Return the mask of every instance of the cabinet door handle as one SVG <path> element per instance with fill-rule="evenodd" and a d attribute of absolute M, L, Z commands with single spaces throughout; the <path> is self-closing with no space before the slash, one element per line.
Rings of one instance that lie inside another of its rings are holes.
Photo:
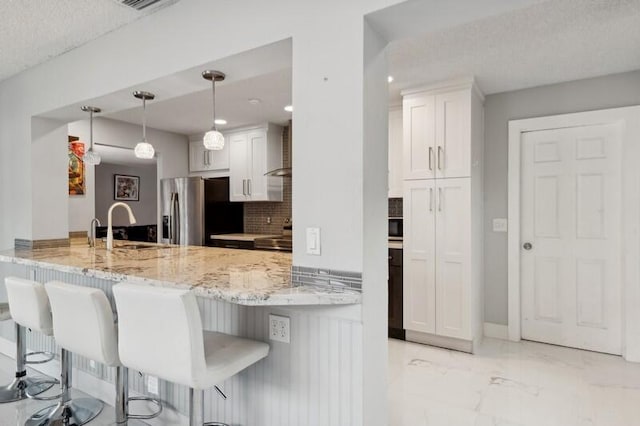
<path fill-rule="evenodd" d="M 243 195 L 247 196 L 245 195 L 247 195 L 246 192 L 246 179 L 243 179 Z"/>
<path fill-rule="evenodd" d="M 212 164 L 211 157 L 212 151 L 208 150 L 207 153 L 207 165 L 211 166 L 210 165 Z"/>
<path fill-rule="evenodd" d="M 207 163 L 207 152 L 209 151 L 205 150 L 203 152 L 203 163 L 206 167 Z"/>
<path fill-rule="evenodd" d="M 433 210 L 433 188 L 429 188 L 430 196 L 429 207 L 429 211 L 432 212 Z"/>
<path fill-rule="evenodd" d="M 249 179 L 247 180 L 248 186 L 248 195 L 251 196 L 251 179 Z"/>
<path fill-rule="evenodd" d="M 443 197 L 442 188 L 438 188 L 438 211 L 442 211 L 442 199 Z"/>
<path fill-rule="evenodd" d="M 433 153 L 433 149 L 434 148 L 430 147 L 427 149 L 429 150 L 428 155 L 429 155 L 428 159 L 429 165 L 429 170 L 433 170 L 432 161 Z"/>
<path fill-rule="evenodd" d="M 443 146 L 438 146 L 438 154 L 437 158 L 438 168 L 440 170 L 442 170 L 441 159 L 444 155 L 444 149 L 441 147 Z"/>

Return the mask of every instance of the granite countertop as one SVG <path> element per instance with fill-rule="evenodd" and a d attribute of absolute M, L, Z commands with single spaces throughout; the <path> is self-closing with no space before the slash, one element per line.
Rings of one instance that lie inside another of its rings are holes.
<path fill-rule="evenodd" d="M 361 293 L 353 290 L 342 290 L 311 286 L 291 286 L 291 253 L 241 250 L 209 247 L 145 244 L 117 241 L 113 251 L 109 252 L 103 247 L 92 248 L 76 245 L 67 247 L 40 249 L 17 249 L 0 251 L 0 262 L 7 262 L 73 273 L 117 282 L 126 281 L 152 285 L 191 288 L 197 295 L 226 301 L 237 304 L 254 306 L 267 305 L 313 305 L 356 304 L 361 303 Z M 144 248 L 133 249 L 124 247 L 133 245 Z"/>
<path fill-rule="evenodd" d="M 261 238 L 275 238 L 281 235 L 269 234 L 263 234 L 241 233 L 233 233 L 231 234 L 219 234 L 211 235 L 210 238 L 212 240 L 223 240 L 246 241 L 254 241 Z"/>

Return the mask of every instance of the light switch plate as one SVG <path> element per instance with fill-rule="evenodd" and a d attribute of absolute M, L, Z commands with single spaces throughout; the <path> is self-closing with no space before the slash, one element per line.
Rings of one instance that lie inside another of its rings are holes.
<path fill-rule="evenodd" d="M 492 229 L 493 227 L 493 232 L 507 232 L 508 230 L 508 220 L 505 218 L 494 218 L 493 220 Z"/>
<path fill-rule="evenodd" d="M 277 315 L 271 314 L 269 316 L 269 339 L 275 341 L 286 343 L 290 343 L 290 319 L 291 318 Z"/>
<path fill-rule="evenodd" d="M 320 228 L 306 228 L 306 253 L 312 255 L 321 255 L 321 243 Z"/>

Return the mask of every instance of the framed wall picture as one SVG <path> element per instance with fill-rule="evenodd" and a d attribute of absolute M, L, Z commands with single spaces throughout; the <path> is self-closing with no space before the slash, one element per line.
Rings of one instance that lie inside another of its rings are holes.
<path fill-rule="evenodd" d="M 78 137 L 72 136 L 68 136 L 68 155 L 69 159 L 68 170 L 68 177 L 69 195 L 73 196 L 85 194 L 85 165 L 83 159 L 85 147 L 83 142 L 80 142 Z"/>
<path fill-rule="evenodd" d="M 139 188 L 140 178 L 137 176 L 124 175 L 120 175 L 116 174 L 114 177 L 114 199 L 121 201 L 139 201 Z"/>

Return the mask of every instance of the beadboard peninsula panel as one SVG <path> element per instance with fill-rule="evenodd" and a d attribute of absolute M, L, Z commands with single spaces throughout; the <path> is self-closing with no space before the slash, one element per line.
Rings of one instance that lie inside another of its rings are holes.
<path fill-rule="evenodd" d="M 268 357 L 219 385 L 229 398 L 225 401 L 212 389 L 205 392 L 205 419 L 235 424 L 268 426 L 285 425 L 362 425 L 362 325 L 360 321 L 360 305 L 332 307 L 255 307 L 243 306 L 200 296 L 198 300 L 204 328 L 268 342 L 271 348 Z M 35 279 L 40 282 L 58 280 L 102 289 L 113 303 L 111 288 L 113 282 L 81 275 L 0 262 L 0 278 L 11 275 L 32 279 L 35 272 Z M 167 406 L 185 415 L 188 413 L 188 388 L 160 380 L 160 396 Z M 268 341 L 268 317 L 271 313 L 291 317 L 291 344 Z M 109 383 L 115 382 L 115 369 L 98 364 L 93 370 L 88 359 L 74 355 L 74 367 Z M 27 347 L 31 350 L 46 350 L 58 352 L 54 339 L 34 332 L 27 332 Z M 144 377 L 134 371 L 130 371 L 130 389 L 145 395 Z M 11 320 L 0 324 L 0 336 L 13 341 L 15 336 Z M 5 289 L 1 285 L 0 300 L 6 300 Z"/>

